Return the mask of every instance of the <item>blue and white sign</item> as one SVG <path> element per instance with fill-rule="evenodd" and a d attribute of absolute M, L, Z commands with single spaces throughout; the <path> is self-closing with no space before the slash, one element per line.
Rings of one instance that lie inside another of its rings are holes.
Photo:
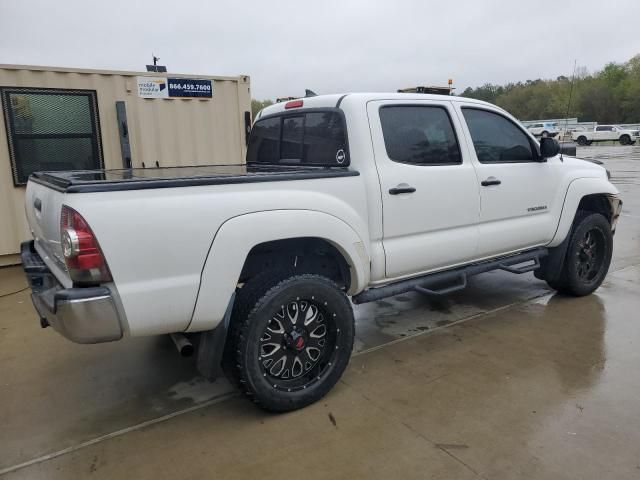
<path fill-rule="evenodd" d="M 157 77 L 137 76 L 138 95 L 143 98 L 212 98 L 213 90 L 213 83 L 211 80 L 199 79 L 177 78 Z"/>
<path fill-rule="evenodd" d="M 212 98 L 213 89 L 211 80 L 178 78 L 168 78 L 168 93 L 169 97 L 209 98 Z"/>

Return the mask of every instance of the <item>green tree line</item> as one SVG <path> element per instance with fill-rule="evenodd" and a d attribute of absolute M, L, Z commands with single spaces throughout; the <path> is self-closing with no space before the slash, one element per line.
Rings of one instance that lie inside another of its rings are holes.
<path fill-rule="evenodd" d="M 574 82 L 569 117 L 578 117 L 580 121 L 595 121 L 601 123 L 640 123 L 640 54 L 624 63 L 609 63 L 600 71 L 590 74 L 582 67 L 577 69 Z M 537 79 L 503 85 L 486 84 L 476 88 L 467 88 L 461 96 L 483 100 L 500 106 L 521 120 L 533 120 L 566 117 L 572 77 L 561 76 L 554 80 Z"/>
<path fill-rule="evenodd" d="M 252 99 L 251 103 L 252 115 L 252 119 L 255 119 L 259 111 L 273 104 L 274 102 L 270 100 L 260 100 Z"/>
<path fill-rule="evenodd" d="M 578 117 L 580 121 L 595 121 L 601 123 L 640 123 L 640 54 L 624 63 L 609 63 L 600 71 L 591 74 L 583 67 L 577 68 L 573 84 L 570 109 L 567 113 L 572 77 L 560 76 L 554 80 L 539 79 L 501 85 L 488 83 L 476 88 L 467 88 L 461 95 L 465 97 L 480 99 L 500 106 L 521 120 L 533 120 L 570 117 Z M 273 104 L 271 100 L 260 100 L 252 99 L 252 113 L 254 118 L 261 109 Z"/>

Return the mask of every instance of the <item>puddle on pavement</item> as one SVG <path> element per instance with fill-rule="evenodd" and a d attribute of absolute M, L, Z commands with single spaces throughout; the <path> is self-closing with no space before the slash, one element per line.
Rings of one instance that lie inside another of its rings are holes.
<path fill-rule="evenodd" d="M 640 185 L 640 170 L 637 162 L 640 162 L 640 145 L 634 145 L 632 146 L 600 146 L 578 147 L 577 154 L 578 158 L 598 160 L 604 162 L 607 169 L 609 169 L 612 175 L 611 182 L 617 185 Z"/>

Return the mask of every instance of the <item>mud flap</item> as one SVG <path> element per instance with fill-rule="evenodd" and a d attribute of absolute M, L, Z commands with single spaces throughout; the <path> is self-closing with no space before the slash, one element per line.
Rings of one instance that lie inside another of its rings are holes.
<path fill-rule="evenodd" d="M 203 332 L 200 335 L 197 354 L 197 369 L 199 373 L 209 381 L 213 381 L 217 378 L 224 375 L 222 367 L 222 363 L 228 331 L 235 298 L 235 291 L 230 300 L 223 319 L 215 329 Z"/>
<path fill-rule="evenodd" d="M 561 275 L 566 257 L 566 253 L 568 248 L 569 242 L 573 232 L 573 227 L 562 243 L 556 247 L 548 249 L 548 255 L 540 260 L 540 268 L 534 271 L 534 275 L 537 279 L 553 282 L 558 281 Z"/>

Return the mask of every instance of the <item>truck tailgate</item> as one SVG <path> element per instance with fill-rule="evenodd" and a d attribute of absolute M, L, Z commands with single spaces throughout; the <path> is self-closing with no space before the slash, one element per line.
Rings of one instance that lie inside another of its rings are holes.
<path fill-rule="evenodd" d="M 53 273 L 63 285 L 70 283 L 63 258 L 60 240 L 60 215 L 65 193 L 36 182 L 29 182 L 26 190 L 25 205 L 26 215 L 35 243 L 36 249 Z"/>

